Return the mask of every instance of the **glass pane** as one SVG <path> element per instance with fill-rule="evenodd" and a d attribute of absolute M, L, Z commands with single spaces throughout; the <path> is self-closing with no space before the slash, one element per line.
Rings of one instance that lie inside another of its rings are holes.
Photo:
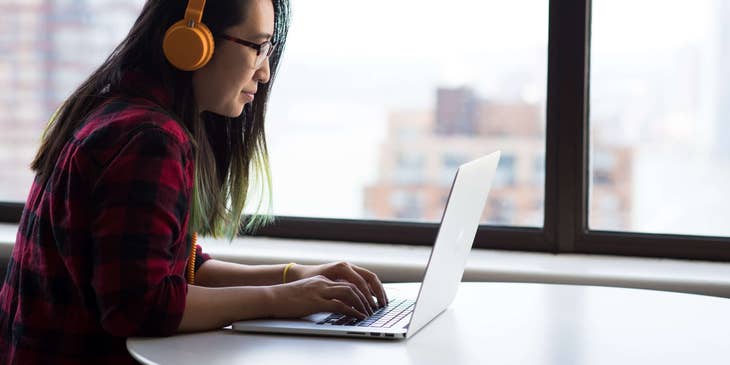
<path fill-rule="evenodd" d="M 663 1 L 593 0 L 590 109 L 590 150 L 591 180 L 589 224 L 591 229 L 659 233 L 730 236 L 730 108 L 730 3 L 723 0 Z"/>
<path fill-rule="evenodd" d="M 282 67 L 271 97 L 268 126 L 274 185 L 274 212 L 281 215 L 367 219 L 431 221 L 440 220 L 454 174 L 459 164 L 500 148 L 504 154 L 491 192 L 484 220 L 493 224 L 531 226 L 542 226 L 544 193 L 544 137 L 546 91 L 548 0 L 497 1 L 456 0 L 452 2 L 388 0 L 361 2 L 329 0 L 292 1 L 293 19 Z"/>
<path fill-rule="evenodd" d="M 63 101 L 109 54 L 127 33 L 142 7 L 144 0 L 49 1 L 45 0 L 1 0 L 0 8 L 0 201 L 24 202 L 33 177 L 29 166 L 39 146 L 40 137 L 50 116 Z"/>
<path fill-rule="evenodd" d="M 274 181 L 274 213 L 282 215 L 365 219 L 402 219 L 431 222 L 440 218 L 455 170 L 461 163 L 500 148 L 504 155 L 489 201 L 484 221 L 507 225 L 542 226 L 544 186 L 544 143 L 548 0 L 480 1 L 458 0 L 445 7 L 442 1 L 379 0 L 365 3 L 329 0 L 292 1 L 293 21 L 280 73 L 271 97 L 267 126 Z M 37 148 L 42 129 L 55 108 L 106 57 L 127 32 L 142 5 L 143 0 L 34 1 L 6 0 L 0 13 L 0 147 L 0 201 L 24 201 L 32 177 L 28 167 Z"/>

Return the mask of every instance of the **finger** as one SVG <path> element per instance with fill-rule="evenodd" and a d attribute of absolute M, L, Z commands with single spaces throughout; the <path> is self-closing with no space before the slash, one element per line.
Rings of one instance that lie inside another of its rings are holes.
<path fill-rule="evenodd" d="M 340 286 L 342 287 L 333 288 L 333 294 L 331 299 L 336 300 L 343 303 L 349 307 L 353 308 L 359 313 L 361 313 L 367 317 L 371 314 L 368 309 L 364 302 L 357 295 L 351 287 L 347 286 Z"/>
<path fill-rule="evenodd" d="M 352 264 L 352 269 L 348 275 L 349 281 L 357 287 L 365 300 L 369 304 L 371 309 L 374 310 L 377 308 L 376 302 L 373 298 L 372 293 L 370 287 L 366 281 L 359 273 L 357 270 L 359 268 Z"/>
<path fill-rule="evenodd" d="M 357 295 L 357 294 L 351 285 L 342 284 L 344 285 L 330 287 L 329 294 L 329 299 L 337 299 L 355 308 L 359 311 L 366 314 L 370 315 L 370 311 L 361 297 Z"/>
<path fill-rule="evenodd" d="M 328 312 L 344 314 L 350 316 L 361 319 L 364 319 L 368 317 L 367 315 L 361 312 L 337 299 L 332 299 L 327 301 L 325 308 Z"/>
<path fill-rule="evenodd" d="M 368 314 L 371 315 L 374 313 L 375 309 L 370 303 L 371 300 L 372 302 L 372 296 L 365 295 L 356 285 L 349 282 L 345 284 L 350 287 L 357 296 L 359 297 L 366 309 Z M 370 297 L 370 301 L 369 302 L 368 297 Z M 368 291 L 367 292 L 369 293 L 369 289 L 367 289 Z"/>
<path fill-rule="evenodd" d="M 350 289 L 355 296 L 359 299 L 363 306 L 364 312 L 365 313 L 369 315 L 371 315 L 374 313 L 374 309 L 370 306 L 364 293 L 361 292 L 357 286 L 349 282 L 345 284 L 350 288 Z"/>
<path fill-rule="evenodd" d="M 357 271 L 367 282 L 372 291 L 378 299 L 378 303 L 381 308 L 388 304 L 388 300 L 386 292 L 380 280 L 376 274 L 366 269 L 358 267 L 354 267 L 355 271 Z"/>
<path fill-rule="evenodd" d="M 366 291 L 367 295 L 361 291 L 358 286 L 345 279 L 338 279 L 334 281 L 344 286 L 349 286 L 366 306 L 367 314 L 372 315 L 376 309 L 375 305 L 374 307 L 374 302 L 371 295 L 369 295 L 370 291 L 365 282 Z"/>

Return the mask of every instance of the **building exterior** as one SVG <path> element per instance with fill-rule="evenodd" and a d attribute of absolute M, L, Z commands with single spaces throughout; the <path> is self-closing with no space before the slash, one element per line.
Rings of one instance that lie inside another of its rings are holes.
<path fill-rule="evenodd" d="M 29 166 L 39 145 L 42 132 L 52 114 L 68 96 L 109 54 L 124 36 L 141 9 L 143 0 L 4 0 L 0 2 L 0 91 L 0 150 L 0 201 L 24 201 L 32 179 L 32 173 Z"/>
<path fill-rule="evenodd" d="M 392 112 L 389 117 L 387 137 L 381 147 L 378 180 L 365 188 L 364 200 L 366 217 L 374 219 L 403 219 L 437 221 L 441 218 L 454 174 L 460 164 L 500 149 L 502 156 L 482 220 L 495 225 L 542 226 L 544 212 L 544 186 L 545 162 L 544 111 L 540 105 L 526 103 L 479 100 L 471 90 L 460 88 L 451 90 L 439 89 L 437 93 L 436 111 L 422 110 Z M 592 200 L 592 205 L 611 208 L 612 215 L 594 217 L 599 222 L 610 221 L 611 226 L 627 226 L 630 222 L 631 200 L 631 149 L 624 147 L 602 147 L 594 171 L 593 188 L 602 198 Z M 463 106 L 467 111 L 458 111 Z"/>

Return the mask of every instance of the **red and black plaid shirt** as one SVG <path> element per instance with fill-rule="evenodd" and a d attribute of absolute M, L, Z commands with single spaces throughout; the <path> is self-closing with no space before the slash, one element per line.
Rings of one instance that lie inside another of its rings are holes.
<path fill-rule="evenodd" d="M 193 183 L 193 153 L 190 141 L 181 127 L 164 109 L 169 106 L 169 96 L 159 87 L 149 87 L 139 74 L 128 73 L 123 80 L 124 89 L 137 90 L 142 97 L 116 95 L 99 107 L 75 133 L 60 154 L 53 172 L 44 187 L 37 178 L 30 191 L 20 223 L 15 245 L 0 294 L 0 364 L 101 364 L 136 363 L 126 350 L 125 339 L 130 336 L 163 336 L 175 333 L 182 319 L 187 291 L 185 272 L 191 237 L 188 227 L 189 207 Z M 196 271 L 209 256 L 197 250 Z"/>

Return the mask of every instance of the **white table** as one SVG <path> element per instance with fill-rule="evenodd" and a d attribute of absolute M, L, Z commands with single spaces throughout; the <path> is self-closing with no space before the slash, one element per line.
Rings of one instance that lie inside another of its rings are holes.
<path fill-rule="evenodd" d="M 229 329 L 161 338 L 129 338 L 126 345 L 134 357 L 145 364 L 206 365 L 223 364 L 332 365 L 379 364 L 619 364 L 730 364 L 730 300 L 705 296 L 633 289 L 564 285 L 512 283 L 462 283 L 454 303 L 413 338 L 403 341 L 392 341 L 379 339 L 320 337 L 239 333 Z M 411 293 L 418 288 L 418 283 L 388 284 L 389 296 Z"/>

